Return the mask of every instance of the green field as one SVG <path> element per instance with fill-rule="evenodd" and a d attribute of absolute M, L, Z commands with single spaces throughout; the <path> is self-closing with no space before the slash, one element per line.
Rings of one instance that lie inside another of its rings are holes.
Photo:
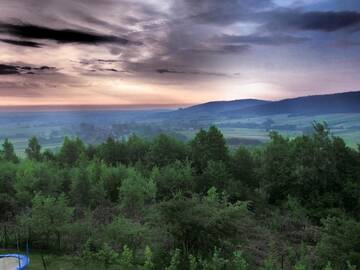
<path fill-rule="evenodd" d="M 269 119 L 273 121 L 272 126 L 279 126 L 292 125 L 296 126 L 296 130 L 279 129 L 273 128 L 283 135 L 291 138 L 302 134 L 305 128 L 309 129 L 314 121 L 319 122 L 325 122 L 329 125 L 330 130 L 333 135 L 342 137 L 350 147 L 356 147 L 360 142 L 360 114 L 331 114 L 329 115 L 307 116 L 298 116 L 278 115 L 258 117 L 216 121 L 215 124 L 218 125 L 230 123 L 240 123 L 245 124 L 254 123 L 259 124 L 263 123 Z M 231 137 L 240 138 L 254 138 L 264 142 L 268 140 L 268 136 L 269 132 L 263 128 L 220 128 L 227 138 Z M 192 134 L 186 133 L 191 136 L 196 132 Z"/>
<path fill-rule="evenodd" d="M 291 138 L 303 134 L 304 130 L 311 131 L 311 126 L 314 121 L 327 123 L 333 135 L 342 137 L 349 147 L 356 147 L 360 142 L 360 114 L 331 114 L 327 115 L 303 116 L 276 115 L 246 118 L 231 119 L 221 119 L 208 122 L 205 125 L 215 124 L 219 127 L 227 139 L 240 139 L 239 145 L 242 140 L 252 140 L 256 144 L 260 144 L 268 141 L 269 130 L 275 130 L 285 136 Z M 108 136 L 104 134 L 113 123 L 112 122 L 99 128 L 97 123 L 93 123 L 91 117 L 87 118 L 76 124 L 35 118 L 27 120 L 6 121 L 0 118 L 0 137 L 0 143 L 6 138 L 9 138 L 14 145 L 16 153 L 22 157 L 29 138 L 33 136 L 37 136 L 44 150 L 45 149 L 55 150 L 61 145 L 62 141 L 65 136 L 79 136 L 86 141 L 98 140 L 102 141 Z M 199 129 L 196 125 L 193 128 L 178 126 L 175 131 L 189 139 L 193 138 Z M 96 132 L 78 129 L 74 129 L 84 123 L 92 125 L 96 128 Z M 160 122 L 154 123 L 148 122 L 147 125 L 153 125 L 170 133 L 171 131 L 165 122 L 162 127 Z M 128 130 L 124 132 L 121 136 L 127 136 L 138 129 L 140 124 L 138 123 L 133 132 Z M 263 124 L 267 121 L 271 121 L 271 127 L 265 128 Z"/>

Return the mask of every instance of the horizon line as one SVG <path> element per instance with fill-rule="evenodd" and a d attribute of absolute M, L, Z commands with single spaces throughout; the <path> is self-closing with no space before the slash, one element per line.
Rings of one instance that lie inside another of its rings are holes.
<path fill-rule="evenodd" d="M 75 111 L 98 110 L 117 110 L 130 111 L 128 110 L 137 111 L 157 110 L 176 109 L 181 109 L 193 106 L 214 102 L 227 102 L 245 100 L 260 100 L 272 102 L 284 100 L 302 98 L 307 97 L 332 95 L 349 93 L 360 92 L 359 90 L 350 90 L 352 91 L 337 92 L 322 94 L 312 94 L 303 96 L 287 97 L 282 98 L 273 100 L 273 99 L 245 98 L 238 99 L 220 100 L 210 100 L 205 102 L 195 103 L 190 103 L 176 104 L 172 103 L 166 104 L 130 104 L 126 105 L 122 104 L 50 104 L 42 105 L 44 104 L 24 105 L 0 105 L 0 112 L 11 112 L 34 111 L 70 111 L 77 110 Z"/>

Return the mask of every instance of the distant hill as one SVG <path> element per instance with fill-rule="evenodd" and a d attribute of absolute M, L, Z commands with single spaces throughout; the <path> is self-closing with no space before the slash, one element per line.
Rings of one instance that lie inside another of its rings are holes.
<path fill-rule="evenodd" d="M 226 111 L 221 113 L 222 116 L 233 118 L 241 116 L 251 116 L 264 115 L 285 114 L 310 115 L 321 114 L 344 113 L 360 113 L 360 91 L 355 92 L 349 92 L 334 94 L 318 95 L 301 97 L 281 100 L 253 106 L 245 108 L 240 108 L 236 110 Z"/>
<path fill-rule="evenodd" d="M 225 113 L 231 111 L 248 108 L 254 106 L 261 105 L 269 103 L 269 101 L 253 99 L 242 99 L 244 100 L 222 101 L 216 101 L 204 103 L 181 109 L 179 109 L 170 113 L 166 114 L 171 117 L 189 118 L 193 118 L 212 117 L 217 116 L 221 113 Z"/>

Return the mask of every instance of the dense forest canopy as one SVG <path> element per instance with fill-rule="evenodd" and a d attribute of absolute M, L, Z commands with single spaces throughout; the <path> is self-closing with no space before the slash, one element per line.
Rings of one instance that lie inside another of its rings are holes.
<path fill-rule="evenodd" d="M 270 142 L 259 148 L 247 148 L 229 149 L 220 131 L 214 126 L 199 132 L 188 144 L 163 134 L 152 140 L 145 140 L 133 134 L 128 140 L 119 141 L 110 137 L 100 145 L 88 145 L 77 138 L 66 138 L 58 152 L 43 151 L 36 137 L 30 138 L 26 152 L 26 158 L 17 157 L 11 142 L 7 140 L 2 144 L 0 159 L 0 245 L 5 248 L 29 245 L 30 250 L 41 250 L 49 253 L 72 254 L 79 259 L 79 264 L 95 264 L 101 269 L 199 269 L 261 269 L 265 270 L 280 269 L 358 269 L 360 265 L 360 149 L 348 148 L 341 138 L 332 136 L 325 124 L 314 123 L 313 133 L 289 139 L 274 132 L 270 132 Z"/>

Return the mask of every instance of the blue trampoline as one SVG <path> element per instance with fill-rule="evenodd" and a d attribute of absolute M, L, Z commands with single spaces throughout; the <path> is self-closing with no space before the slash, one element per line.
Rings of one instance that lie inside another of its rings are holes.
<path fill-rule="evenodd" d="M 25 270 L 29 264 L 30 260 L 29 260 L 28 256 L 20 254 L 0 254 L 0 269 L 3 270 Z"/>

